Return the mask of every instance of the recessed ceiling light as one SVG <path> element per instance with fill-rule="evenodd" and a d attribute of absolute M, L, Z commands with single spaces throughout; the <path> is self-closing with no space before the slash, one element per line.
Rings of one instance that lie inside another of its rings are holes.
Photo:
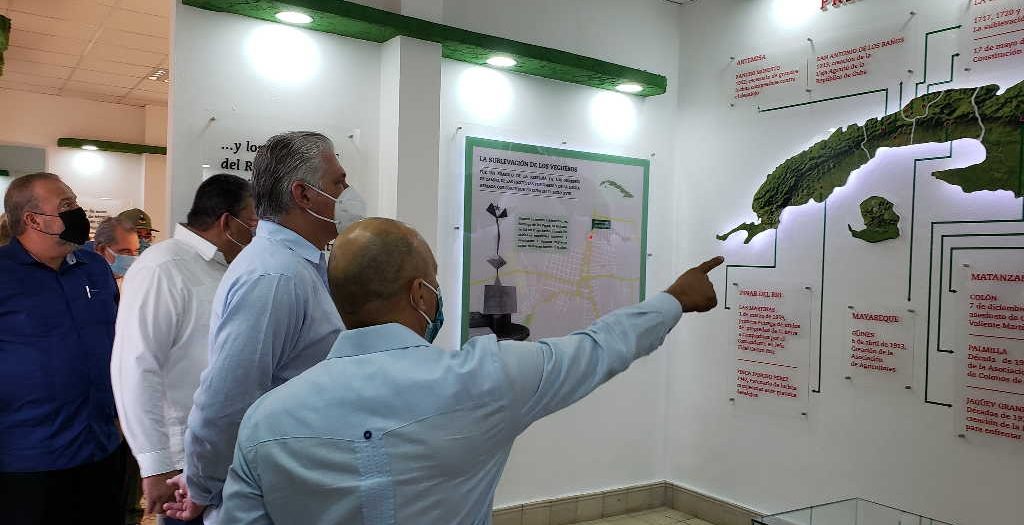
<path fill-rule="evenodd" d="M 487 59 L 486 63 L 494 67 L 507 68 L 515 66 L 518 62 L 514 59 L 508 56 L 502 55 L 496 55 Z"/>
<path fill-rule="evenodd" d="M 85 144 L 81 146 L 81 149 L 91 151 L 95 151 L 99 149 L 97 146 L 90 144 Z"/>
<path fill-rule="evenodd" d="M 616 88 L 617 90 L 624 93 L 628 93 L 632 94 L 641 92 L 645 88 L 641 85 L 636 83 L 629 82 L 620 84 Z"/>
<path fill-rule="evenodd" d="M 313 21 L 312 17 L 304 13 L 292 11 L 284 11 L 276 13 L 275 17 L 282 22 L 294 24 L 308 24 Z"/>
<path fill-rule="evenodd" d="M 201 167 L 204 168 L 209 168 L 212 166 L 208 164 L 202 164 Z"/>

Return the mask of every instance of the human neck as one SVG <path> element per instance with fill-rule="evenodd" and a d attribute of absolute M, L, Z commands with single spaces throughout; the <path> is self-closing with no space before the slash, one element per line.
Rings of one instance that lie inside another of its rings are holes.
<path fill-rule="evenodd" d="M 316 224 L 322 221 L 310 215 L 305 210 L 298 208 L 293 208 L 279 218 L 276 223 L 291 230 L 309 242 L 319 250 L 323 250 L 333 237 L 324 239 L 320 231 L 324 227 L 320 224 Z"/>
<path fill-rule="evenodd" d="M 26 232 L 17 238 L 25 250 L 37 261 L 55 270 L 59 270 L 61 265 L 69 253 L 74 250 L 73 246 L 53 239 L 41 233 Z"/>
<path fill-rule="evenodd" d="M 388 324 L 399 324 L 405 326 L 415 333 L 420 334 L 424 333 L 424 318 L 414 310 L 402 307 L 394 302 L 369 305 L 363 309 L 362 315 L 343 315 L 346 327 L 353 329 L 363 328 Z"/>

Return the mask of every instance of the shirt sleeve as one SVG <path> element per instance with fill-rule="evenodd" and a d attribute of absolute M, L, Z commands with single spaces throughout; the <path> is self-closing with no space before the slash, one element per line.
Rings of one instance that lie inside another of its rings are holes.
<path fill-rule="evenodd" d="M 188 287 L 173 283 L 172 273 L 159 266 L 144 266 L 132 269 L 125 278 L 125 285 L 116 322 L 116 332 L 110 366 L 115 403 L 123 432 L 136 459 L 143 477 L 164 473 L 180 468 L 179 461 L 171 450 L 165 410 L 165 368 L 170 351 L 174 345 L 178 331 L 179 315 L 186 311 Z"/>
<path fill-rule="evenodd" d="M 668 293 L 660 293 L 645 302 L 609 313 L 584 330 L 559 338 L 546 339 L 536 342 L 499 342 L 498 356 L 511 384 L 511 404 L 520 432 L 537 420 L 568 406 L 586 396 L 602 384 L 628 368 L 634 360 L 649 354 L 660 346 L 669 332 L 681 319 L 682 311 L 680 303 Z"/>
<path fill-rule="evenodd" d="M 235 454 L 224 489 L 224 503 L 218 518 L 219 522 L 227 524 L 272 525 L 272 521 L 266 510 L 258 475 L 248 456 L 247 451 L 240 447 L 236 447 Z"/>
<path fill-rule="evenodd" d="M 202 375 L 189 418 L 185 441 L 186 462 L 185 473 L 191 499 L 203 505 L 220 505 L 221 493 L 231 462 L 239 426 L 245 412 L 252 403 L 273 386 L 275 368 L 286 349 L 293 347 L 298 336 L 302 313 L 294 279 L 288 275 L 267 274 L 250 277 L 244 277 L 226 284 L 230 287 L 217 295 L 222 307 L 215 305 L 211 320 L 209 365 Z"/>

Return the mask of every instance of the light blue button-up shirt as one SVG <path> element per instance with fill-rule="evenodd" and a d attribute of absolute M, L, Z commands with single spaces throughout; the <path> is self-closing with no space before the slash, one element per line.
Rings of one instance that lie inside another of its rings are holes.
<path fill-rule="evenodd" d="M 398 323 L 342 332 L 327 359 L 298 378 L 265 395 L 249 409 L 239 431 L 234 459 L 225 489 L 220 522 L 233 524 L 489 524 L 495 490 L 515 438 L 534 422 L 577 401 L 658 347 L 681 317 L 681 305 L 672 296 L 662 293 L 643 303 L 608 314 L 587 329 L 565 337 L 534 342 L 498 342 L 493 335 L 470 340 L 460 352 L 449 352 L 428 344 L 422 337 Z"/>
<path fill-rule="evenodd" d="M 246 410 L 260 396 L 303 372 L 324 359 L 343 328 L 342 321 L 329 295 L 325 279 L 326 263 L 323 253 L 292 230 L 271 222 L 260 221 L 255 238 L 230 265 L 216 292 L 210 323 L 209 365 L 202 375 L 189 418 L 185 441 L 186 462 L 185 471 L 190 497 L 201 504 L 218 506 L 221 501 L 221 492 L 230 464 L 238 427 Z"/>

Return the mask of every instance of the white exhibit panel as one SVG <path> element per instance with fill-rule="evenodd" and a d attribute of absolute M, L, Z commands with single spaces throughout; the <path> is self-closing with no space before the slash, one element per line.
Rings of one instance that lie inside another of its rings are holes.
<path fill-rule="evenodd" d="M 960 417 L 958 433 L 974 445 L 1014 446 L 1018 451 L 1024 449 L 1024 253 L 1020 247 L 989 250 L 974 250 L 963 257 L 967 260 L 963 284 L 958 291 L 958 301 L 962 304 L 956 321 L 962 331 L 962 341 L 957 353 L 959 357 L 958 380 L 960 391 L 958 406 Z"/>
<path fill-rule="evenodd" d="M 445 22 L 610 60 L 667 75 L 670 93 L 659 97 L 642 98 L 452 61 L 441 61 L 441 174 L 438 209 L 438 277 L 445 297 L 446 319 L 462 318 L 462 270 L 468 237 L 464 229 L 467 136 L 559 149 L 650 160 L 649 209 L 650 222 L 648 230 L 647 295 L 667 288 L 678 275 L 672 248 L 675 226 L 672 218 L 675 151 L 672 145 L 677 103 L 673 88 L 678 67 L 677 20 L 682 11 L 672 4 L 645 1 L 643 7 L 604 0 L 571 3 L 530 0 L 526 2 L 458 2 L 458 8 L 450 11 L 446 2 Z M 664 448 L 666 354 L 679 350 L 668 345 L 641 361 L 576 404 L 538 422 L 517 439 L 495 497 L 495 507 L 616 488 L 666 479 Z M 456 346 L 461 338 L 459 322 L 447 323 L 438 340 L 445 346 Z M 493 268 L 481 261 L 490 270 L 488 283 L 494 283 Z M 550 25 L 562 28 L 557 33 L 544 30 Z M 509 23 L 512 19 L 533 21 L 525 24 Z M 514 238 L 503 231 L 503 244 Z"/>
<path fill-rule="evenodd" d="M 90 236 L 94 235 L 97 228 L 101 222 L 110 217 L 116 216 L 121 212 L 131 208 L 128 201 L 119 199 L 105 198 L 85 197 L 79 196 L 78 202 L 85 211 L 89 220 L 90 226 Z"/>
<path fill-rule="evenodd" d="M 736 312 L 736 391 L 733 399 L 739 409 L 747 412 L 807 417 L 810 391 L 809 385 L 812 290 L 810 286 L 799 286 L 759 281 L 735 282 L 735 304 L 729 307 Z"/>
<path fill-rule="evenodd" d="M 258 147 L 274 134 L 290 131 L 315 131 L 325 133 L 333 142 L 352 184 L 366 197 L 370 213 L 376 213 L 378 198 L 378 161 L 380 81 L 380 45 L 275 23 L 198 9 L 178 4 L 175 9 L 172 62 L 175 80 L 171 86 L 169 152 L 168 166 L 172 221 L 182 221 L 190 206 L 196 189 L 205 176 L 223 172 L 247 177 L 251 175 L 251 163 Z"/>
<path fill-rule="evenodd" d="M 964 11 L 960 22 L 964 29 L 960 34 L 959 47 L 970 61 L 970 68 L 984 74 L 998 74 L 1009 69 L 1024 69 L 1024 0 L 986 0 L 981 2 L 972 0 Z"/>
<path fill-rule="evenodd" d="M 80 200 L 91 204 L 98 209 L 104 209 L 122 207 L 113 211 L 115 215 L 119 212 L 142 205 L 145 164 L 142 155 L 92 151 L 70 148 L 55 148 L 49 152 L 47 160 L 47 170 L 60 175 L 63 180 L 75 193 Z"/>
<path fill-rule="evenodd" d="M 528 340 L 556 337 L 587 327 L 605 313 L 643 300 L 646 271 L 646 207 L 649 160 L 628 158 L 470 137 L 467 141 L 467 193 L 465 223 L 470 240 L 464 264 L 464 338 L 495 333 L 501 338 Z"/>
<path fill-rule="evenodd" d="M 966 432 L 963 407 L 968 344 L 965 274 L 977 269 L 977 258 L 1024 244 L 1021 174 L 1024 56 L 1024 8 L 1019 0 L 871 0 L 823 3 L 819 0 L 756 0 L 695 3 L 683 18 L 677 176 L 677 261 L 722 253 L 728 261 L 712 279 L 731 307 L 739 303 L 732 282 L 806 283 L 814 288 L 807 334 L 810 340 L 808 416 L 804 422 L 757 410 L 733 410 L 716 399 L 735 391 L 735 314 L 716 311 L 691 322 L 675 344 L 709 351 L 670 353 L 668 449 L 671 479 L 693 489 L 770 513 L 858 497 L 955 523 L 1016 524 L 1023 513 L 1024 454 L 978 432 Z M 778 82 L 770 76 L 800 68 L 799 81 L 766 85 L 757 95 L 737 98 L 737 74 L 749 74 L 757 82 Z"/>
<path fill-rule="evenodd" d="M 256 154 L 270 137 L 283 131 L 298 130 L 314 130 L 324 134 L 333 142 L 336 155 L 350 178 L 349 183 L 362 191 L 368 180 L 373 179 L 365 171 L 366 160 L 358 147 L 359 129 L 347 129 L 339 122 L 311 121 L 296 122 L 286 120 L 262 118 L 251 115 L 246 116 L 229 113 L 220 116 L 212 115 L 208 125 L 203 128 L 198 138 L 201 151 L 200 164 L 197 171 L 201 171 L 203 179 L 218 173 L 227 173 L 250 179 Z"/>
<path fill-rule="evenodd" d="M 915 312 L 877 306 L 873 307 L 863 307 L 850 305 L 848 322 L 849 330 L 849 368 L 845 379 L 853 381 L 855 385 L 873 389 L 908 390 L 913 389 L 914 373 L 914 346 L 916 318 Z"/>

